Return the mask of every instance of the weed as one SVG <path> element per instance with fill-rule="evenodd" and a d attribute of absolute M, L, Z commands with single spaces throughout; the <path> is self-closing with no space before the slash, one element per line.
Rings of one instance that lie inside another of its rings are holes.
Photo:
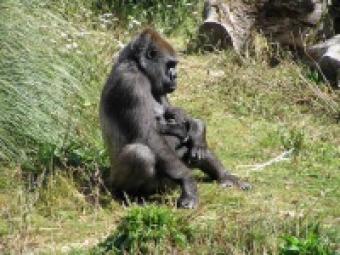
<path fill-rule="evenodd" d="M 280 139 L 281 143 L 285 150 L 290 150 L 292 149 L 294 154 L 296 155 L 300 153 L 300 152 L 303 148 L 304 144 L 304 136 L 305 138 L 304 132 L 302 128 L 293 128 L 286 131 L 280 131 Z"/>
<path fill-rule="evenodd" d="M 149 253 L 154 249 L 161 249 L 163 244 L 177 245 L 180 247 L 185 247 L 192 236 L 192 228 L 184 219 L 179 217 L 168 209 L 151 205 L 147 206 L 137 207 L 130 210 L 127 216 L 123 218 L 115 233 L 109 237 L 95 248 L 95 254 L 103 254 L 109 251 L 115 251 L 119 253 L 129 252 L 129 253 L 134 254 L 141 252 L 142 254 Z"/>
<path fill-rule="evenodd" d="M 319 230 L 319 226 L 318 224 L 307 230 L 307 233 L 305 238 L 298 237 L 293 235 L 286 235 L 282 237 L 283 241 L 284 241 L 280 249 L 280 255 L 335 255 L 335 252 L 331 250 L 330 245 L 326 239 L 322 238 Z"/>
<path fill-rule="evenodd" d="M 316 70 L 309 70 L 309 71 L 306 75 L 309 80 L 315 84 L 321 84 L 321 83 L 323 80 L 323 78 L 321 74 Z"/>

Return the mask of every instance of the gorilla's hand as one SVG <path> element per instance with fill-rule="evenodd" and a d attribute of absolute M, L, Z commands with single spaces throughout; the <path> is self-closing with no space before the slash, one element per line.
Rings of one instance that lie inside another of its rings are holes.
<path fill-rule="evenodd" d="M 208 148 L 206 140 L 206 127 L 203 121 L 199 119 L 193 119 L 189 121 L 189 129 L 188 134 L 189 138 L 188 142 L 189 148 L 189 161 L 195 161 L 204 159 Z"/>

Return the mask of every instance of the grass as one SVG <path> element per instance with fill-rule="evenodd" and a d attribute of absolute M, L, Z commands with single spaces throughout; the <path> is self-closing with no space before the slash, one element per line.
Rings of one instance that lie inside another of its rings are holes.
<path fill-rule="evenodd" d="M 0 134 L 1 159 L 7 161 L 15 161 L 19 162 L 36 160 L 35 155 L 40 153 L 44 155 L 49 153 L 48 151 L 60 149 L 68 144 L 76 136 L 75 132 L 79 127 L 80 120 L 86 111 L 85 107 L 91 107 L 93 102 L 86 94 L 99 94 L 98 89 L 92 85 L 102 82 L 107 70 L 105 66 L 101 69 L 92 69 L 97 63 L 97 57 L 101 54 L 92 46 L 90 36 L 86 36 L 86 32 L 66 21 L 60 16 L 47 9 L 35 7 L 18 1 L 6 1 L 1 4 L 4 11 L 1 17 L 1 34 L 2 40 L 0 69 L 1 84 L 0 95 L 3 112 L 0 118 L 1 127 Z M 92 44 L 98 43 L 93 39 Z M 39 152 L 36 148 L 41 148 Z"/>
<path fill-rule="evenodd" d="M 191 33 L 192 27 L 197 21 L 197 15 L 192 15 L 197 13 L 197 5 L 201 5 L 198 0 L 177 0 L 173 1 L 167 0 L 158 1 L 152 0 L 153 1 L 147 0 L 136 1 L 130 0 L 120 0 L 116 1 L 108 0 L 100 0 L 96 2 L 96 6 L 109 12 L 112 10 L 112 13 L 115 18 L 112 24 L 108 24 L 111 26 L 115 24 L 130 30 L 147 25 L 152 25 L 162 32 L 166 34 L 174 33 L 174 31 L 185 33 Z"/>
<path fill-rule="evenodd" d="M 314 230 L 313 230 L 309 232 L 308 232 L 307 236 L 305 239 L 294 236 L 287 235 L 283 237 L 284 241 L 285 241 L 280 250 L 280 254 L 283 255 L 292 255 L 297 254 L 297 255 L 301 254 L 302 255 L 313 254 L 328 255 L 335 254 L 335 252 L 332 252 L 327 241 L 324 240 L 320 238 L 318 231 Z"/>
<path fill-rule="evenodd" d="M 226 190 L 205 181 L 201 173 L 195 172 L 199 184 L 200 204 L 197 210 L 179 210 L 175 208 L 178 191 L 158 196 L 144 205 L 125 206 L 108 195 L 102 185 L 100 171 L 108 162 L 103 150 L 97 116 L 99 94 L 111 64 L 111 59 L 118 51 L 119 43 L 129 41 L 131 33 L 140 28 L 134 27 L 126 33 L 122 28 L 109 25 L 101 19 L 112 20 L 92 1 L 83 1 L 80 8 L 71 8 L 75 2 L 62 0 L 58 5 L 48 1 L 33 2 L 6 0 L 0 6 L 2 13 L 0 17 L 0 105 L 2 110 L 0 124 L 0 253 L 9 254 L 27 253 L 46 254 L 96 254 L 105 250 L 113 254 L 126 251 L 160 254 L 277 254 L 329 254 L 340 249 L 339 211 L 340 155 L 339 125 L 335 118 L 339 112 L 339 95 L 307 70 L 303 65 L 292 61 L 289 57 L 283 58 L 277 67 L 272 68 L 258 55 L 244 59 L 229 51 L 185 54 L 180 47 L 179 88 L 171 97 L 171 101 L 184 108 L 192 115 L 204 119 L 208 127 L 208 140 L 211 147 L 232 172 L 251 182 L 255 188 L 245 193 L 235 189 Z M 188 31 L 168 31 L 175 46 L 185 45 L 191 33 L 194 20 L 188 16 Z M 294 152 L 289 159 L 255 171 L 254 166 L 264 163 L 290 149 Z M 155 23 L 161 26 L 168 21 L 157 18 Z M 180 1 L 176 3 L 185 15 L 186 11 Z"/>
<path fill-rule="evenodd" d="M 144 254 L 158 252 L 164 252 L 170 247 L 174 246 L 185 247 L 193 234 L 193 230 L 185 218 L 181 218 L 168 209 L 153 205 L 148 205 L 150 206 L 132 208 L 122 220 L 114 234 L 108 237 L 94 248 L 90 253 L 99 254 L 106 254 L 109 252 L 120 253 L 124 254 L 126 252 L 130 254 L 142 253 Z"/>

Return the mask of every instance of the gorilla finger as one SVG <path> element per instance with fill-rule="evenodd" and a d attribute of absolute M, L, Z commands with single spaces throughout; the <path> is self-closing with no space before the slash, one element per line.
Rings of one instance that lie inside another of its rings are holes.
<path fill-rule="evenodd" d="M 220 185 L 221 187 L 226 188 L 230 188 L 234 186 L 234 183 L 230 180 L 226 180 L 220 183 Z"/>
<path fill-rule="evenodd" d="M 240 189 L 245 191 L 248 190 L 252 189 L 252 185 L 246 182 L 242 182 L 238 184 L 238 185 Z"/>
<path fill-rule="evenodd" d="M 200 149 L 200 160 L 202 160 L 206 158 L 206 151 L 202 146 Z"/>
<path fill-rule="evenodd" d="M 196 158 L 197 160 L 201 160 L 201 151 L 199 147 L 197 150 Z"/>
<path fill-rule="evenodd" d="M 203 159 L 203 155 L 204 151 L 203 151 L 202 147 L 199 147 L 197 151 L 198 151 L 198 156 L 199 160 L 202 160 Z"/>
<path fill-rule="evenodd" d="M 198 159 L 197 158 L 197 149 L 195 148 L 194 147 L 191 151 L 191 158 L 194 160 Z"/>

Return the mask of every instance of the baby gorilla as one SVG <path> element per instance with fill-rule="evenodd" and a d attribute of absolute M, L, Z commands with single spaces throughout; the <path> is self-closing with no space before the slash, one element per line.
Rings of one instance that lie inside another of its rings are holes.
<path fill-rule="evenodd" d="M 158 129 L 160 134 L 176 138 L 178 139 L 170 139 L 170 142 L 175 145 L 172 146 L 178 151 L 182 148 L 187 150 L 185 154 L 181 157 L 189 162 L 199 160 L 205 157 L 205 149 L 203 149 L 207 147 L 206 141 L 201 141 L 202 132 L 205 138 L 205 128 L 204 124 L 201 120 L 188 118 L 185 113 L 181 108 L 169 106 L 160 112 L 162 114 L 156 114 L 156 118 L 158 125 Z M 199 144 L 202 146 L 194 146 Z M 168 140 L 169 143 L 169 137 Z"/>
<path fill-rule="evenodd" d="M 169 107 L 163 111 L 161 114 L 156 115 L 156 120 L 158 125 L 158 129 L 160 133 L 160 134 L 172 136 L 179 138 L 180 144 L 178 145 L 187 144 L 189 137 L 189 133 L 190 127 L 189 122 L 185 119 L 183 110 L 179 108 L 175 107 Z"/>
<path fill-rule="evenodd" d="M 176 149 L 176 152 L 181 159 L 187 164 L 189 168 L 199 168 L 208 174 L 212 179 L 216 180 L 224 187 L 238 186 L 241 190 L 247 190 L 251 188 L 250 184 L 242 181 L 237 177 L 226 171 L 221 163 L 209 149 L 205 139 L 206 135 L 206 129 L 204 124 L 201 120 L 189 118 L 181 108 L 170 106 L 164 109 L 158 108 L 162 106 L 158 105 L 156 108 L 156 118 L 158 125 L 158 131 L 163 135 L 167 136 L 167 140 L 171 147 Z"/>

